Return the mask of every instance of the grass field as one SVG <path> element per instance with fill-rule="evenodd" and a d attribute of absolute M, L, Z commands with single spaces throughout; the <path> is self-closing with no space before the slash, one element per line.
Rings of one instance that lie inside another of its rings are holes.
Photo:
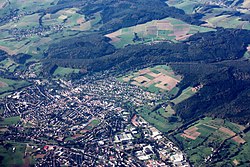
<path fill-rule="evenodd" d="M 20 120 L 20 118 L 21 117 L 18 116 L 14 117 L 4 118 L 4 119 L 0 121 L 0 125 L 7 125 L 5 126 L 17 124 Z"/>
<path fill-rule="evenodd" d="M 96 127 L 100 122 L 100 120 L 99 119 L 95 119 L 91 121 L 84 129 L 86 130 L 90 130 Z"/>
<path fill-rule="evenodd" d="M 167 132 L 176 128 L 181 125 L 181 124 L 178 119 L 179 119 L 175 114 L 174 110 L 169 106 L 166 108 L 161 108 L 155 111 L 152 111 L 152 109 L 146 106 L 143 107 L 137 110 L 138 114 L 144 118 L 144 119 L 155 127 L 162 132 Z M 176 119 L 173 121 L 171 120 Z"/>
<path fill-rule="evenodd" d="M 177 104 L 189 98 L 195 94 L 195 93 L 192 89 L 192 87 L 190 87 L 186 88 L 186 89 L 182 91 L 181 95 L 180 95 L 174 99 L 170 101 L 173 102 L 175 104 Z"/>
<path fill-rule="evenodd" d="M 75 69 L 62 67 L 58 67 L 53 74 L 54 76 L 58 76 L 63 77 L 68 75 L 72 73 L 77 73 L 81 70 L 77 69 Z"/>
<path fill-rule="evenodd" d="M 1 87 L 0 92 L 0 94 L 4 94 L 2 93 L 13 91 L 18 89 L 29 85 L 30 84 L 26 81 L 22 80 L 15 80 L 7 79 L 0 77 L 0 82 L 5 83 L 5 86 Z"/>
<path fill-rule="evenodd" d="M 244 58 L 249 59 L 250 61 L 250 44 L 247 48 L 247 50 L 245 54 L 244 53 Z"/>
<path fill-rule="evenodd" d="M 6 59 L 0 62 L 0 69 L 1 69 L 6 72 L 11 72 L 12 73 L 17 69 L 15 68 L 19 67 L 19 65 L 9 58 Z"/>
<path fill-rule="evenodd" d="M 169 6 L 173 6 L 177 8 L 181 9 L 185 11 L 185 13 L 190 14 L 191 14 L 195 13 L 195 9 L 197 9 L 197 7 L 196 6 L 200 4 L 199 1 L 200 0 L 181 0 L 183 1 L 177 0 L 170 0 L 166 2 Z"/>
<path fill-rule="evenodd" d="M 120 48 L 129 44 L 148 43 L 146 42 L 158 41 L 169 40 L 173 42 L 176 42 L 187 39 L 190 36 L 194 34 L 199 32 L 203 32 L 214 31 L 214 29 L 203 27 L 198 26 L 190 25 L 180 20 L 172 18 L 164 18 L 166 19 L 159 20 L 155 20 L 142 24 L 126 28 L 121 29 L 117 31 L 106 35 L 108 37 L 112 39 L 112 44 L 118 48 Z"/>

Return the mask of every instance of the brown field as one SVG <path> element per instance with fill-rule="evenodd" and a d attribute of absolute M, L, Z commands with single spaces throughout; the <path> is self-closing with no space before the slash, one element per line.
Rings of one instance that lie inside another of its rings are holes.
<path fill-rule="evenodd" d="M 131 118 L 131 122 L 134 126 L 138 127 L 136 126 L 139 126 L 139 124 L 137 120 L 137 115 L 134 115 L 132 119 Z"/>
<path fill-rule="evenodd" d="M 228 136 L 232 136 L 236 135 L 236 133 L 229 129 L 224 127 L 220 127 L 219 130 L 220 131 L 224 133 L 230 135 Z"/>
<path fill-rule="evenodd" d="M 169 36 L 175 36 L 175 39 L 178 40 L 183 40 L 191 36 L 193 34 L 188 34 L 188 33 L 190 30 L 190 26 L 188 25 L 182 24 L 184 25 L 175 25 L 178 26 L 173 29 L 174 31 L 174 33 L 173 34 L 169 34 Z"/>
<path fill-rule="evenodd" d="M 142 69 L 144 70 L 140 70 L 139 73 L 140 75 L 144 75 L 151 72 L 150 69 Z"/>
<path fill-rule="evenodd" d="M 242 7 L 250 9 L 250 0 L 244 0 Z"/>
<path fill-rule="evenodd" d="M 123 78 L 123 81 L 127 82 L 132 81 L 131 84 L 138 86 L 142 86 L 148 88 L 152 85 L 162 90 L 166 90 L 170 91 L 171 90 L 180 82 L 181 78 L 181 76 L 177 75 L 175 77 L 171 77 L 175 75 L 173 74 L 175 73 L 167 71 L 164 69 L 157 69 L 158 73 L 159 74 L 152 72 L 149 68 L 138 71 L 135 77 L 131 76 Z M 148 75 L 152 77 L 154 79 L 149 79 L 144 75 Z"/>
<path fill-rule="evenodd" d="M 156 35 L 158 30 L 157 27 L 158 26 L 150 26 L 146 28 L 146 31 L 147 35 Z"/>
<path fill-rule="evenodd" d="M 186 130 L 185 129 L 183 134 L 181 134 L 182 137 L 187 138 L 194 140 L 196 140 L 197 137 L 200 136 L 201 133 L 196 131 L 199 129 L 196 127 L 192 127 L 190 128 Z"/>
<path fill-rule="evenodd" d="M 8 86 L 9 85 L 4 82 L 0 81 L 0 88 L 5 87 L 6 87 Z"/>
<path fill-rule="evenodd" d="M 17 52 L 13 50 L 11 50 L 7 47 L 3 46 L 0 46 L 0 50 L 2 50 L 6 52 L 10 55 L 14 55 L 18 53 Z"/>
<path fill-rule="evenodd" d="M 118 30 L 118 31 L 105 35 L 107 37 L 111 39 L 113 41 L 111 42 L 116 42 L 120 41 L 119 36 L 122 35 L 122 30 Z"/>
<path fill-rule="evenodd" d="M 7 2 L 5 0 L 4 2 L 0 2 L 0 9 L 2 9 L 6 6 Z"/>
<path fill-rule="evenodd" d="M 173 26 L 170 22 L 166 20 L 161 20 L 163 21 L 157 21 L 157 26 L 158 30 L 173 30 Z"/>
<path fill-rule="evenodd" d="M 240 144 L 244 144 L 246 141 L 239 136 L 238 135 L 234 137 L 231 139 Z"/>
<path fill-rule="evenodd" d="M 140 84 L 145 87 L 149 87 L 153 84 L 155 84 L 155 87 L 157 87 L 164 90 L 168 90 L 169 91 L 173 89 L 179 81 L 180 80 L 178 80 L 174 78 L 169 76 L 162 73 L 156 74 L 152 72 L 148 72 L 150 73 L 146 73 L 149 75 L 155 78 L 152 80 L 149 79 L 143 76 L 139 76 L 133 79 L 136 81 Z"/>
<path fill-rule="evenodd" d="M 129 76 L 122 79 L 124 82 L 129 82 L 132 77 L 133 76 Z"/>
<path fill-rule="evenodd" d="M 46 154 L 38 154 L 34 157 L 37 159 L 41 158 L 41 159 L 45 157 Z"/>
<path fill-rule="evenodd" d="M 151 80 L 143 76 L 139 76 L 133 79 L 134 80 L 141 84 L 147 83 L 151 81 Z"/>

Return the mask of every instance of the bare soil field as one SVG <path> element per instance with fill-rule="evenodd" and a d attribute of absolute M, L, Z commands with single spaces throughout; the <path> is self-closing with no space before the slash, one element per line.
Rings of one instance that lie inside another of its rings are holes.
<path fill-rule="evenodd" d="M 0 81 L 0 88 L 5 87 L 6 87 L 8 86 L 9 85 L 4 82 Z"/>
<path fill-rule="evenodd" d="M 236 133 L 229 129 L 224 127 L 220 127 L 219 130 L 220 131 L 224 133 L 229 135 L 230 136 L 234 136 Z"/>
<path fill-rule="evenodd" d="M 239 136 L 238 135 L 232 138 L 232 140 L 233 140 L 239 144 L 244 144 L 246 141 Z"/>
<path fill-rule="evenodd" d="M 188 139 L 196 140 L 196 138 L 200 136 L 201 133 L 196 131 L 199 129 L 196 127 L 192 127 L 188 129 L 184 131 L 184 132 L 181 136 L 185 138 L 190 138 Z"/>

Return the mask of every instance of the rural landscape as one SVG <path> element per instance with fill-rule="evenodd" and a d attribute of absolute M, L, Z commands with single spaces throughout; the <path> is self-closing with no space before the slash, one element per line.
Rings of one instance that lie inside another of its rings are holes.
<path fill-rule="evenodd" d="M 218 167 L 248 167 L 250 163 L 250 26 L 250 0 L 244 0 L 125 0 L 18 0 L 0 0 L 0 144 L 0 166 L 6 167 L 79 166 L 128 166 L 139 167 L 143 166 L 156 167 L 162 166 L 187 167 L 211 166 Z"/>

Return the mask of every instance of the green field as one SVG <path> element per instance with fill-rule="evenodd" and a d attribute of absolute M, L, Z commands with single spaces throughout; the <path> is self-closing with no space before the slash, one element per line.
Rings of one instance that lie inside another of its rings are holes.
<path fill-rule="evenodd" d="M 185 11 L 185 13 L 190 14 L 191 14 L 195 13 L 195 9 L 198 8 L 195 6 L 199 5 L 199 0 L 180 0 L 182 1 L 178 0 L 170 0 L 172 1 L 167 1 L 167 3 L 169 6 L 173 6 L 177 8 L 181 9 Z"/>
<path fill-rule="evenodd" d="M 75 69 L 62 67 L 58 67 L 53 74 L 55 76 L 64 77 L 72 73 L 77 73 L 81 70 L 78 69 Z"/>
<path fill-rule="evenodd" d="M 93 120 L 83 129 L 90 130 L 96 127 L 100 122 L 100 120 L 99 119 L 95 119 Z"/>
<path fill-rule="evenodd" d="M 2 120 L 0 120 L 0 125 L 7 125 L 5 126 L 17 124 L 20 120 L 20 117 L 18 116 L 14 117 L 5 118 Z"/>
<path fill-rule="evenodd" d="M 177 42 L 185 39 L 189 37 L 189 36 L 199 32 L 203 32 L 214 31 L 214 29 L 203 27 L 192 25 L 190 25 L 180 20 L 172 18 L 164 18 L 166 19 L 159 20 L 155 20 L 142 24 L 126 28 L 124 28 L 110 34 L 105 35 L 112 39 L 112 44 L 118 48 L 121 48 L 129 44 L 133 44 L 146 43 L 155 41 L 159 41 L 168 40 L 173 42 Z M 139 39 L 134 40 L 132 39 L 135 39 L 135 34 L 136 32 Z"/>
<path fill-rule="evenodd" d="M 181 125 L 181 122 L 179 122 L 179 118 L 175 115 L 175 113 L 171 107 L 169 106 L 165 109 L 166 108 L 161 108 L 155 111 L 152 111 L 152 109 L 146 106 L 143 107 L 137 110 L 138 114 L 141 116 L 148 122 L 162 132 L 167 132 L 176 128 Z"/>
<path fill-rule="evenodd" d="M 244 53 L 244 58 L 249 59 L 250 61 L 250 51 L 246 51 L 245 55 Z M 250 48 L 250 44 L 248 47 Z"/>
<path fill-rule="evenodd" d="M 192 87 L 187 87 L 189 88 L 184 89 L 181 94 L 182 95 L 180 95 L 174 99 L 170 101 L 173 102 L 175 104 L 177 104 L 189 98 L 195 94 L 196 93 L 192 91 Z"/>
<path fill-rule="evenodd" d="M 204 15 L 202 19 L 202 20 L 207 22 L 208 24 L 201 25 L 203 26 L 216 28 L 214 27 L 232 28 L 245 29 L 250 29 L 250 23 L 247 21 L 242 21 L 240 17 L 231 15 L 223 14 L 223 12 L 228 12 L 235 11 L 234 7 L 229 8 L 224 6 L 220 6 L 220 8 L 212 8 L 206 11 L 201 10 L 206 6 L 205 3 L 207 2 L 200 0 L 170 0 L 172 1 L 167 1 L 167 5 L 175 7 L 183 10 L 188 14 L 192 14 L 199 13 Z M 240 7 L 242 6 L 242 2 L 235 1 L 233 5 L 238 4 L 236 7 Z M 246 13 L 249 14 L 249 10 L 243 10 L 240 8 L 236 9 L 242 12 L 242 13 Z"/>
<path fill-rule="evenodd" d="M 1 87 L 0 92 L 0 94 L 7 93 L 5 92 L 10 92 L 27 86 L 30 84 L 26 81 L 22 80 L 13 80 L 0 77 L 0 82 L 6 83 L 5 84 L 5 86 Z"/>

